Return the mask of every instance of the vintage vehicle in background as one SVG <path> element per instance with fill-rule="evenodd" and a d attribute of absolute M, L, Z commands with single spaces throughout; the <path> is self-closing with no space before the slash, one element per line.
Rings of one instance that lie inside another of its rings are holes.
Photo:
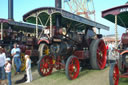
<path fill-rule="evenodd" d="M 127 3 L 124 5 L 108 9 L 104 11 L 102 11 L 102 17 L 114 23 L 115 21 L 115 27 L 116 43 L 116 48 L 115 53 L 116 51 L 119 55 L 119 57 L 117 57 L 116 62 L 116 63 L 111 64 L 110 70 L 109 73 L 109 79 L 110 85 L 118 85 L 119 83 L 119 79 L 122 78 L 128 78 L 128 30 L 127 32 L 128 28 L 128 5 Z M 122 26 L 124 28 L 126 28 L 126 33 L 123 33 L 121 38 L 121 42 L 119 43 L 117 43 L 118 39 L 118 36 L 117 25 Z"/>
<path fill-rule="evenodd" d="M 58 69 L 56 70 L 65 69 L 65 71 L 67 78 L 71 80 L 77 78 L 79 74 L 80 68 L 81 67 L 87 65 L 85 64 L 90 64 L 93 69 L 100 69 L 98 70 L 104 69 L 104 68 L 106 64 L 106 47 L 104 41 L 102 40 L 102 36 L 101 34 L 97 34 L 93 31 L 93 27 L 95 27 L 99 29 L 99 30 L 102 29 L 109 30 L 109 27 L 103 25 L 99 23 L 93 21 L 74 14 L 61 9 L 61 0 L 56 0 L 56 7 L 44 7 L 35 9 L 27 13 L 23 16 L 24 21 L 27 22 L 42 25 L 45 27 L 42 31 L 38 37 L 39 40 L 38 41 L 40 57 L 38 64 L 38 71 L 41 76 L 46 76 L 51 74 L 54 68 Z"/>
<path fill-rule="evenodd" d="M 11 55 L 11 49 L 13 48 L 13 44 L 16 43 L 18 44 L 20 49 L 21 49 L 21 60 L 22 62 L 21 71 L 24 71 L 25 69 L 25 62 L 24 55 L 27 54 L 29 55 L 32 60 L 32 63 L 36 64 L 39 58 L 38 46 L 37 42 L 38 40 L 36 36 L 37 36 L 36 28 L 37 26 L 39 31 L 40 31 L 44 28 L 42 26 L 38 26 L 33 24 L 22 22 L 18 22 L 14 20 L 13 15 L 13 0 L 8 0 L 8 19 L 4 19 L 0 18 L 0 45 L 3 47 L 7 57 L 11 57 L 12 59 L 12 65 L 14 68 L 15 70 L 15 65 L 13 59 Z"/>
<path fill-rule="evenodd" d="M 25 62 L 24 55 L 27 54 L 31 57 L 33 63 L 36 63 L 38 60 L 38 55 L 39 57 L 38 50 L 37 39 L 36 39 L 34 31 L 35 29 L 35 25 L 34 25 L 27 23 L 12 21 L 5 19 L 0 19 L 0 45 L 3 47 L 7 57 L 11 57 L 12 59 L 11 52 L 12 47 L 13 49 L 13 44 L 16 43 L 18 44 L 20 49 L 21 49 L 21 60 L 22 62 L 21 71 L 24 71 L 25 69 Z M 13 63 L 14 70 L 15 68 L 14 62 L 13 61 L 12 65 Z M 40 30 L 43 28 L 39 27 Z"/>

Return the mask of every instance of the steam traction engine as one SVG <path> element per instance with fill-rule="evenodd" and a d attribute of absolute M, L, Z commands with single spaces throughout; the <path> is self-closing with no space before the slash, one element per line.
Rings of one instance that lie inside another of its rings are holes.
<path fill-rule="evenodd" d="M 4 52 L 6 52 L 6 56 L 9 57 L 14 58 L 11 55 L 11 49 L 13 48 L 13 44 L 16 43 L 18 43 L 19 47 L 21 50 L 21 58 L 20 56 L 22 64 L 21 67 L 21 71 L 24 71 L 25 69 L 25 61 L 24 56 L 25 54 L 29 55 L 32 60 L 32 63 L 35 64 L 36 64 L 36 63 L 38 60 L 39 53 L 38 52 L 38 46 L 36 42 L 37 42 L 37 38 L 36 40 L 34 32 L 35 28 L 35 25 L 30 24 L 26 23 L 18 22 L 14 21 L 10 21 L 6 19 L 0 19 L 0 27 L 1 25 L 0 32 L 0 45 L 4 48 Z M 12 61 L 12 65 L 15 70 L 15 65 L 13 59 Z M 13 27 L 11 28 L 11 30 L 9 26 Z M 39 29 L 40 31 L 40 26 Z"/>
<path fill-rule="evenodd" d="M 68 79 L 75 79 L 79 75 L 80 67 L 81 67 L 87 64 L 90 64 L 93 69 L 104 69 L 104 68 L 106 64 L 106 47 L 104 42 L 101 38 L 101 35 L 94 32 L 92 28 L 95 27 L 108 30 L 109 28 L 106 26 L 102 25 L 98 23 L 84 18 L 61 9 L 49 7 L 42 7 L 44 8 L 39 8 L 31 11 L 26 14 L 23 16 L 24 20 L 24 21 L 28 22 L 35 23 L 34 19 L 35 21 L 36 19 L 36 24 L 40 24 L 44 26 L 44 28 L 41 33 L 40 31 L 39 40 L 38 42 L 39 46 L 40 58 L 38 64 L 38 71 L 41 76 L 46 76 L 51 74 L 53 70 L 53 68 L 56 68 L 57 70 L 64 69 Z"/>
<path fill-rule="evenodd" d="M 118 51 L 120 54 L 119 58 L 116 63 L 114 63 L 112 64 L 110 69 L 109 74 L 110 85 L 118 85 L 119 81 L 119 78 L 128 78 L 128 33 L 124 33 L 122 34 L 121 43 L 119 44 Z"/>
<path fill-rule="evenodd" d="M 115 23 L 115 33 L 116 37 L 115 40 L 116 44 L 116 48 L 117 48 L 115 52 L 118 54 L 119 52 L 119 58 L 116 59 L 116 63 L 113 63 L 110 68 L 109 75 L 109 79 L 110 85 L 118 85 L 119 83 L 119 79 L 122 78 L 128 78 L 128 34 L 127 27 L 128 29 L 128 21 L 127 23 L 128 17 L 126 17 L 128 14 L 127 15 L 128 11 L 128 3 L 124 4 L 126 5 L 123 5 L 107 9 L 107 10 L 102 11 L 102 17 L 114 23 Z M 126 30 L 127 32 L 125 33 L 122 34 L 121 41 L 118 46 L 117 40 L 118 42 L 118 36 L 117 25 L 122 26 L 120 27 L 126 28 Z"/>
<path fill-rule="evenodd" d="M 49 43 L 46 42 L 40 43 L 40 52 L 46 52 L 40 59 L 39 61 L 38 68 L 39 73 L 41 76 L 45 76 L 51 74 L 53 68 L 56 68 L 57 70 L 61 69 L 65 69 L 66 74 L 69 80 L 70 79 L 74 79 L 78 76 L 80 69 L 80 65 L 81 67 L 85 65 L 90 59 L 90 63 L 93 69 L 104 69 L 106 62 L 106 50 L 104 42 L 102 39 L 94 39 L 95 35 L 96 36 L 92 29 L 90 28 L 86 29 L 87 31 L 87 33 L 80 34 L 76 31 L 71 31 L 73 32 L 66 33 L 66 28 L 60 28 L 58 34 L 55 34 L 51 39 L 51 40 L 45 37 L 45 41 L 48 41 Z M 87 34 L 90 33 L 89 30 L 90 31 L 94 34 Z M 45 51 L 45 47 L 47 48 Z M 48 55 L 44 55 L 47 54 L 48 53 Z M 49 52 L 47 52 L 48 50 Z M 87 58 L 87 62 L 86 60 Z M 41 49 L 42 48 L 44 49 Z"/>

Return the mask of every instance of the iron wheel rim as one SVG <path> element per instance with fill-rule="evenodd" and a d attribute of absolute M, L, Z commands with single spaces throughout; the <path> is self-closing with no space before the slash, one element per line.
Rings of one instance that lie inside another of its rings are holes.
<path fill-rule="evenodd" d="M 77 77 L 79 74 L 80 67 L 79 62 L 80 61 L 76 58 L 72 58 L 70 61 L 68 69 L 69 69 L 69 75 L 71 79 L 73 79 L 77 78 Z"/>
<path fill-rule="evenodd" d="M 97 62 L 100 69 L 104 69 L 104 68 L 106 64 L 106 51 L 107 53 L 106 48 L 104 41 L 102 40 L 101 40 L 98 45 L 97 50 Z"/>
<path fill-rule="evenodd" d="M 113 77 L 114 85 L 118 85 L 119 79 L 119 70 L 117 65 L 115 65 L 113 71 Z"/>
<path fill-rule="evenodd" d="M 52 57 L 48 56 L 44 56 L 41 60 L 40 65 L 40 71 L 44 77 L 45 76 L 46 76 L 51 74 L 53 69 L 53 62 Z"/>

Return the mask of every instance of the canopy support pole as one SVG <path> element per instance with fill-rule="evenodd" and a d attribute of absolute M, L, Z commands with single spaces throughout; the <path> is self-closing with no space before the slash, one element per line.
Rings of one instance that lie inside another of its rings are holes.
<path fill-rule="evenodd" d="M 50 39 L 52 36 L 52 15 L 50 13 Z"/>
<path fill-rule="evenodd" d="M 98 34 L 100 34 L 100 28 L 98 28 Z M 96 30 L 96 29 L 95 28 L 95 30 Z M 96 32 L 95 31 L 95 33 L 96 33 Z"/>
<path fill-rule="evenodd" d="M 38 15 L 36 15 L 36 38 L 38 38 Z"/>
<path fill-rule="evenodd" d="M 117 50 L 118 44 L 118 37 L 117 24 L 117 15 L 115 15 L 115 42 L 116 46 L 115 46 Z"/>
<path fill-rule="evenodd" d="M 3 23 L 1 23 L 1 40 L 3 40 Z"/>

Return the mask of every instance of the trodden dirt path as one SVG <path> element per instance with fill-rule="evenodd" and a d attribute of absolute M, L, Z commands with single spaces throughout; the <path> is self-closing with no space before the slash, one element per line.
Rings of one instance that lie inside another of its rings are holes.
<path fill-rule="evenodd" d="M 50 76 L 44 77 L 40 77 L 40 76 L 37 71 L 36 68 L 32 70 L 33 80 L 31 83 L 23 83 L 18 85 L 109 85 L 108 76 L 109 68 L 106 68 L 103 70 L 98 71 L 100 70 L 89 70 L 85 69 L 82 71 L 80 73 L 78 78 L 74 80 L 69 80 L 67 79 L 64 71 L 59 71 L 53 72 Z M 17 75 L 12 78 L 12 82 L 13 84 L 11 85 L 16 85 L 13 83 L 17 80 L 21 79 L 23 76 L 23 74 L 19 74 L 21 75 Z"/>

